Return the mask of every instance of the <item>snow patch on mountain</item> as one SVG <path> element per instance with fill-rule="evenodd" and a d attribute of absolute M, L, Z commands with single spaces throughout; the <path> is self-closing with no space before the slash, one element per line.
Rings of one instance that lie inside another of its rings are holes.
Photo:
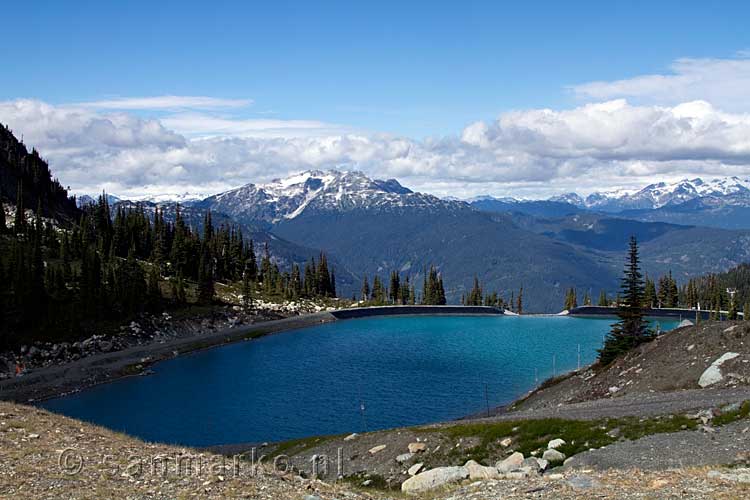
<path fill-rule="evenodd" d="M 372 179 L 358 171 L 327 171 L 311 170 L 263 184 L 249 184 L 205 199 L 199 204 L 242 220 L 260 220 L 272 223 L 295 218 L 306 212 L 333 212 L 359 210 L 393 211 L 414 208 L 426 210 L 438 210 L 448 208 L 466 208 L 466 203 L 441 199 L 431 195 L 413 192 L 394 179 L 384 180 Z"/>
<path fill-rule="evenodd" d="M 585 198 L 575 193 L 570 193 L 550 198 L 550 201 L 565 201 L 580 207 L 608 211 L 617 211 L 637 209 L 654 209 L 670 206 L 674 206 L 697 199 L 705 199 L 706 204 L 721 205 L 750 206 L 750 178 L 735 177 L 716 178 L 706 182 L 702 178 L 686 179 L 673 183 L 662 182 L 651 184 L 639 190 L 620 190 L 592 193 Z"/>

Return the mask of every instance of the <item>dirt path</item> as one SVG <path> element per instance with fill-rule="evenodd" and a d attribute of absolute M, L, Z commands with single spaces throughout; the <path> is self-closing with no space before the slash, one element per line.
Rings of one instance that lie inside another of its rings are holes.
<path fill-rule="evenodd" d="M 693 431 L 686 431 L 664 434 L 656 434 L 633 441 L 623 441 L 595 450 L 586 451 L 573 457 L 565 466 L 569 469 L 592 468 L 598 470 L 638 468 L 644 470 L 663 470 L 695 466 L 718 465 L 727 465 L 744 461 L 750 448 L 750 422 L 740 421 L 721 427 L 713 428 L 713 432 Z"/>
<path fill-rule="evenodd" d="M 632 416 L 645 417 L 683 413 L 693 410 L 712 408 L 726 404 L 750 400 L 750 387 L 743 386 L 734 388 L 698 389 L 630 395 L 535 409 L 503 412 L 490 417 L 465 419 L 462 422 L 480 422 L 485 421 L 539 419 L 546 418 L 559 418 L 575 420 L 593 420 L 603 418 L 615 418 Z"/>
<path fill-rule="evenodd" d="M 72 362 L 40 369 L 19 377 L 0 381 L 0 400 L 28 402 L 54 397 L 126 376 L 140 375 L 146 367 L 156 362 L 190 352 L 279 332 L 308 327 L 336 320 L 330 313 L 322 312 L 226 329 L 215 332 L 176 339 L 160 343 L 145 344 L 114 352 L 97 354 Z"/>

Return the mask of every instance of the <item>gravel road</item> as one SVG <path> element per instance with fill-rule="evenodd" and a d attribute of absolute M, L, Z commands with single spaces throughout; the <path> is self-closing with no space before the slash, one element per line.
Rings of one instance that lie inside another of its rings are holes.
<path fill-rule="evenodd" d="M 726 465 L 734 463 L 739 456 L 750 451 L 750 422 L 740 421 L 725 426 L 713 428 L 713 432 L 693 431 L 684 431 L 666 434 L 655 434 L 633 441 L 623 441 L 595 450 L 588 451 L 575 456 L 566 464 L 566 468 L 591 468 L 600 470 L 638 468 L 642 470 L 663 470 L 695 466 L 716 465 Z"/>
<path fill-rule="evenodd" d="M 603 418 L 615 418 L 632 416 L 645 417 L 685 413 L 693 410 L 713 408 L 726 404 L 750 400 L 750 387 L 707 389 L 696 389 L 668 392 L 659 392 L 615 397 L 538 409 L 513 411 L 499 410 L 498 414 L 489 417 L 463 419 L 464 422 L 481 422 L 507 420 L 558 418 L 578 420 L 593 420 Z"/>

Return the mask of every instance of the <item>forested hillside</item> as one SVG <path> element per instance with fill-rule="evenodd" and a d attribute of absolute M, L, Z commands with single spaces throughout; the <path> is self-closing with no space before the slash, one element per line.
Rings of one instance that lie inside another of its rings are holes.
<path fill-rule="evenodd" d="M 80 213 L 74 200 L 68 198 L 68 193 L 58 180 L 53 178 L 47 163 L 36 150 L 29 151 L 13 134 L 7 127 L 0 125 L 0 200 L 8 203 L 19 204 L 26 209 L 37 210 L 40 206 L 43 216 L 52 218 L 60 222 L 70 223 L 78 219 Z"/>

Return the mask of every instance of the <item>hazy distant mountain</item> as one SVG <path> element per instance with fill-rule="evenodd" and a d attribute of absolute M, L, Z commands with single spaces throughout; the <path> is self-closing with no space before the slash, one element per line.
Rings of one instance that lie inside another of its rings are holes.
<path fill-rule="evenodd" d="M 470 205 L 480 210 L 496 212 L 521 213 L 547 217 L 561 217 L 569 214 L 591 212 L 616 214 L 620 217 L 644 221 L 673 223 L 687 225 L 699 225 L 731 229 L 750 229 L 750 180 L 737 177 L 727 177 L 705 181 L 699 178 L 670 183 L 662 182 L 649 185 L 639 190 L 618 190 L 593 193 L 585 197 L 575 193 L 567 193 L 544 200 L 517 200 L 509 198 L 478 197 Z"/>
<path fill-rule="evenodd" d="M 738 177 L 727 177 L 705 181 L 699 178 L 687 179 L 672 183 L 661 182 L 649 185 L 638 191 L 618 191 L 594 193 L 584 198 L 574 193 L 564 195 L 552 198 L 553 201 L 567 201 L 580 207 L 611 212 L 619 212 L 625 210 L 656 209 L 668 206 L 674 206 L 698 199 L 705 199 L 710 200 L 712 205 L 725 205 L 750 207 L 750 179 L 742 179 Z"/>

